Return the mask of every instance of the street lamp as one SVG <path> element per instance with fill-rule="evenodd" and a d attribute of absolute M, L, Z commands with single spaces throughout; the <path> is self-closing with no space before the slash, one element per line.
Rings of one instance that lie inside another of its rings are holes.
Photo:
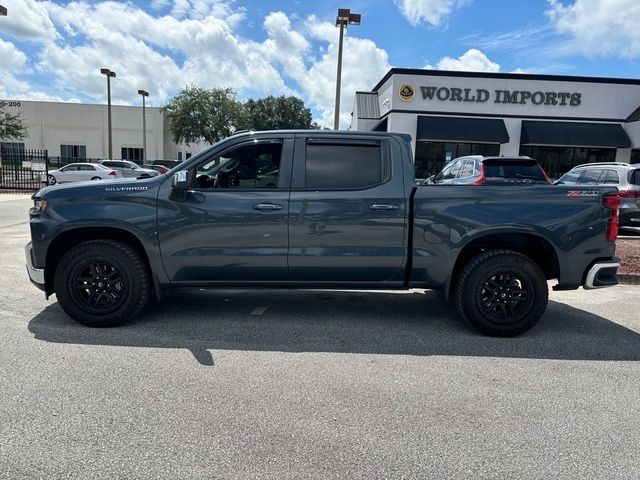
<path fill-rule="evenodd" d="M 0 6 L 0 16 L 6 16 L 7 14 L 7 8 L 1 5 Z"/>
<path fill-rule="evenodd" d="M 143 129 L 143 164 L 146 163 L 147 158 L 146 135 L 146 126 L 145 103 L 145 97 L 149 96 L 148 92 L 144 90 L 138 90 L 138 94 L 142 95 Z"/>
<path fill-rule="evenodd" d="M 336 24 L 340 29 L 337 70 L 336 93 L 335 105 L 334 124 L 335 131 L 339 129 L 340 98 L 341 76 L 342 54 L 344 30 L 347 25 L 359 25 L 361 20 L 361 15 L 359 14 L 351 13 L 350 9 L 338 9 L 338 13 L 336 19 Z"/>
<path fill-rule="evenodd" d="M 111 108 L 111 100 L 110 77 L 116 77 L 116 72 L 110 70 L 106 68 L 102 68 L 99 73 L 106 75 L 107 79 L 108 110 L 108 158 L 111 159 L 113 158 L 112 149 L 112 131 Z"/>

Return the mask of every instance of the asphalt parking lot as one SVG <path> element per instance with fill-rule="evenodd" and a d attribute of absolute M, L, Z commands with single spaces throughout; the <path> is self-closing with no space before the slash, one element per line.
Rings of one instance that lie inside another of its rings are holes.
<path fill-rule="evenodd" d="M 212 291 L 183 291 L 147 311 L 135 322 L 119 329 L 95 330 L 76 325 L 61 310 L 53 297 L 48 302 L 26 277 L 23 248 L 28 239 L 28 195 L 0 195 L 0 478 L 310 478 L 637 479 L 640 475 L 640 286 L 621 286 L 599 291 L 550 292 L 550 306 L 538 327 L 515 339 L 492 339 L 475 334 L 431 292 L 391 293 L 352 292 Z"/>

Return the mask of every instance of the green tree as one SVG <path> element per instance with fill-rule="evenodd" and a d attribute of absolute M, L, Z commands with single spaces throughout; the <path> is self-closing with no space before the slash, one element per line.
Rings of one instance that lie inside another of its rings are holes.
<path fill-rule="evenodd" d="M 204 89 L 192 85 L 184 88 L 163 108 L 170 120 L 170 130 L 175 143 L 183 142 L 187 144 L 198 143 L 203 140 L 211 144 L 233 134 L 244 121 L 244 109 L 241 102 L 236 100 L 235 93 L 231 88 L 224 88 Z"/>
<path fill-rule="evenodd" d="M 265 98 L 256 100 L 250 99 L 243 104 L 246 112 L 246 123 L 243 125 L 244 129 L 259 130 L 292 129 L 307 129 L 314 128 L 314 124 L 312 124 L 312 115 L 310 109 L 305 106 L 303 101 L 297 97 L 291 96 L 287 97 L 283 96 L 277 97 L 269 96 Z"/>
<path fill-rule="evenodd" d="M 22 140 L 28 137 L 27 128 L 23 121 L 21 113 L 12 113 L 7 110 L 5 105 L 0 102 L 0 140 Z"/>

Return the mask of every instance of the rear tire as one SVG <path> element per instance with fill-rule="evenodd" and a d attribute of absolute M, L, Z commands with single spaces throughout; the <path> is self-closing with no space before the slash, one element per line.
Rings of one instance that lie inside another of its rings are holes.
<path fill-rule="evenodd" d="M 140 254 L 128 244 L 111 240 L 93 240 L 76 246 L 63 256 L 57 266 L 54 277 L 54 288 L 59 304 L 68 315 L 80 323 L 92 327 L 110 327 L 119 325 L 132 319 L 140 313 L 147 304 L 151 295 L 151 287 L 150 277 L 146 263 Z"/>
<path fill-rule="evenodd" d="M 548 302 L 548 288 L 545 276 L 539 266 L 526 256 L 510 250 L 490 250 L 473 257 L 463 268 L 455 289 L 454 299 L 459 313 L 476 329 L 486 335 L 500 337 L 514 337 L 530 329 L 539 321 L 545 310 Z"/>

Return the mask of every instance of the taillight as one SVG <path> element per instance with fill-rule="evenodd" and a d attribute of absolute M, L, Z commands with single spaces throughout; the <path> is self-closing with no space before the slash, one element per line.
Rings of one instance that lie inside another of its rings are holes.
<path fill-rule="evenodd" d="M 112 176 L 116 176 L 117 174 L 117 172 L 113 170 L 109 172 L 108 175 Z"/>
<path fill-rule="evenodd" d="M 542 166 L 540 165 L 538 165 L 539 168 L 544 177 L 547 184 L 551 184 L 553 183 L 546 173 Z"/>
<path fill-rule="evenodd" d="M 618 194 L 620 197 L 627 198 L 640 198 L 640 190 L 620 190 Z"/>
<path fill-rule="evenodd" d="M 479 170 L 480 174 L 478 178 L 473 181 L 474 186 L 475 185 L 480 185 L 484 183 L 486 179 L 484 168 L 483 164 L 481 162 L 479 165 Z"/>
<path fill-rule="evenodd" d="M 603 195 L 602 200 L 603 206 L 611 210 L 611 217 L 608 221 L 607 226 L 606 236 L 607 240 L 611 242 L 615 242 L 618 234 L 619 223 L 619 219 L 620 197 L 616 194 L 611 195 Z"/>

